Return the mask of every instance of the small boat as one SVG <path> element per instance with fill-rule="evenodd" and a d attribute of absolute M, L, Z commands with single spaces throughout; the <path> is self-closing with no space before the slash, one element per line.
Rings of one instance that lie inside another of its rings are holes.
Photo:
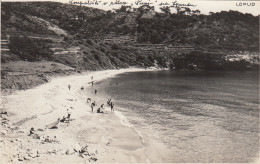
<path fill-rule="evenodd" d="M 46 128 L 49 129 L 54 129 L 58 128 L 57 125 L 59 124 L 60 120 L 59 118 L 58 120 L 50 124 L 46 125 Z"/>

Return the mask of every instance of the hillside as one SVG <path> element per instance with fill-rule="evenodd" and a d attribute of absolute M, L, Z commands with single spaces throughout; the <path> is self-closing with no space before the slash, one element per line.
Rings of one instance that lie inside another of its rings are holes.
<path fill-rule="evenodd" d="M 165 16 L 161 15 L 156 16 L 151 19 L 141 19 L 138 21 L 139 25 L 138 27 L 139 41 L 146 42 L 159 43 L 184 44 L 189 44 L 198 47 L 226 50 L 250 50 L 254 51 L 258 50 L 259 46 L 257 42 L 259 35 L 259 18 L 248 14 L 243 14 L 236 11 L 231 11 L 227 12 L 223 11 L 219 13 L 213 13 L 209 16 L 203 15 L 181 15 L 173 14 Z"/>
<path fill-rule="evenodd" d="M 115 12 L 52 2 L 3 2 L 1 5 L 1 14 L 2 18 L 1 27 L 1 43 L 5 44 L 4 48 L 1 52 L 1 62 L 6 64 L 14 62 L 24 61 L 24 63 L 48 61 L 61 64 L 65 67 L 68 66 L 78 72 L 86 70 L 95 70 L 119 68 L 123 68 L 131 66 L 148 66 L 168 67 L 175 69 L 187 69 L 195 67 L 201 69 L 224 70 L 244 70 L 257 68 L 259 61 L 258 54 L 259 46 L 258 42 L 259 38 L 259 16 L 255 17 L 249 14 L 243 14 L 236 11 L 223 11 L 219 13 L 211 13 L 211 15 L 203 15 L 198 12 L 192 12 L 188 11 L 175 14 L 164 11 L 161 13 L 155 12 L 153 8 L 148 6 L 142 6 L 137 9 L 128 9 L 124 6 Z M 3 76 L 12 74 L 15 80 L 16 75 L 9 72 L 16 72 L 11 69 L 6 69 L 2 67 L 1 72 Z M 48 66 L 50 73 L 52 68 Z"/>

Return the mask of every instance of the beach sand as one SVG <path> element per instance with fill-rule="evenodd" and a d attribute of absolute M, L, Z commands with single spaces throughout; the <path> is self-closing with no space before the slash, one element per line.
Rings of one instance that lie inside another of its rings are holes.
<path fill-rule="evenodd" d="M 99 114 L 91 111 L 90 105 L 84 97 L 80 88 L 84 86 L 84 93 L 87 97 L 93 89 L 89 83 L 93 75 L 95 82 L 109 78 L 121 73 L 127 72 L 144 71 L 143 69 L 133 68 L 128 69 L 109 70 L 93 72 L 89 72 L 77 75 L 73 75 L 65 77 L 55 77 L 50 82 L 34 88 L 22 91 L 18 91 L 10 95 L 2 96 L 1 103 L 2 108 L 6 110 L 8 115 L 2 115 L 0 131 L 1 135 L 0 144 L 0 163 L 17 163 L 21 162 L 32 163 L 69 163 L 104 162 L 108 163 L 115 162 L 162 162 L 167 154 L 163 145 L 158 144 L 154 141 L 149 141 L 149 135 L 142 136 L 135 131 L 133 127 L 125 125 L 123 120 L 119 111 L 111 112 L 104 101 L 106 114 Z M 49 129 L 45 126 L 53 123 L 64 116 L 67 116 L 68 112 L 72 114 L 70 123 L 59 123 L 56 129 Z M 33 136 L 28 136 L 32 126 L 41 139 L 34 139 Z M 44 141 L 49 137 L 51 141 Z M 71 89 L 67 89 L 70 83 Z M 97 103 L 100 106 L 101 101 Z"/>

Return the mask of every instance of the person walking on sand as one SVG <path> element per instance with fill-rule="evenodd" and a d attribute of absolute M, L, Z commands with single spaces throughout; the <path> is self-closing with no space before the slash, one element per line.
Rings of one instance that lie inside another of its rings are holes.
<path fill-rule="evenodd" d="M 71 112 L 70 113 L 69 109 L 67 109 L 67 115 L 68 113 L 67 117 L 69 123 L 70 122 Z"/>
<path fill-rule="evenodd" d="M 95 88 L 95 96 L 97 94 L 97 90 Z"/>
<path fill-rule="evenodd" d="M 114 111 L 114 106 L 113 102 L 110 103 L 111 109 L 111 111 Z"/>
<path fill-rule="evenodd" d="M 93 88 L 94 81 L 91 82 Z"/>
<path fill-rule="evenodd" d="M 87 103 L 91 102 L 91 98 L 88 98 L 87 101 Z"/>
<path fill-rule="evenodd" d="M 91 104 L 91 109 L 93 113 L 94 106 L 96 105 L 95 101 Z"/>
<path fill-rule="evenodd" d="M 70 89 L 71 87 L 69 83 L 68 87 L 70 91 Z"/>
<path fill-rule="evenodd" d="M 67 116 L 68 120 L 70 120 L 71 114 L 69 111 Z"/>

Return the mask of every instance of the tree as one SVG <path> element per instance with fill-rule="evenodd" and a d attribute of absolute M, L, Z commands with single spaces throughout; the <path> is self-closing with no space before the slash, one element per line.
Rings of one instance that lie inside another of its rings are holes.
<path fill-rule="evenodd" d="M 187 10 L 183 7 L 176 7 L 177 13 L 179 15 L 184 15 L 186 11 Z"/>
<path fill-rule="evenodd" d="M 194 10 L 190 11 L 192 12 L 192 15 L 196 15 L 196 11 Z"/>
<path fill-rule="evenodd" d="M 200 10 L 195 10 L 196 14 L 199 15 L 201 13 Z"/>
<path fill-rule="evenodd" d="M 131 6 L 126 6 L 122 5 L 120 9 L 116 10 L 116 12 L 125 12 L 131 9 Z"/>
<path fill-rule="evenodd" d="M 186 15 L 190 15 L 191 11 L 191 9 L 186 7 L 184 8 L 186 13 L 188 14 Z"/>
<path fill-rule="evenodd" d="M 162 12 L 168 15 L 172 14 L 171 13 L 170 8 L 169 6 L 165 6 L 160 8 Z"/>

